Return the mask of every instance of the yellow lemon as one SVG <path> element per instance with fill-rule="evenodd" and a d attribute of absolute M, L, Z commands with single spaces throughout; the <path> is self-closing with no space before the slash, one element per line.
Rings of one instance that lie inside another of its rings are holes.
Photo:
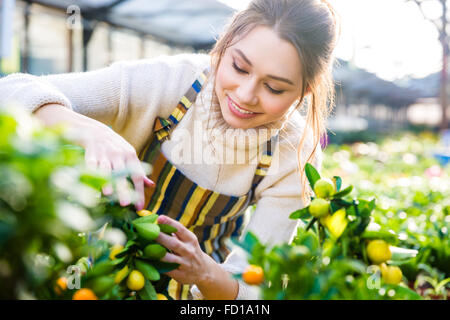
<path fill-rule="evenodd" d="M 320 198 L 328 198 L 332 196 L 335 192 L 335 188 L 334 184 L 330 179 L 326 178 L 320 178 L 314 185 L 314 191 L 317 197 Z"/>
<path fill-rule="evenodd" d="M 134 291 L 138 291 L 142 289 L 144 287 L 145 283 L 145 279 L 143 275 L 140 271 L 134 270 L 129 274 L 127 281 L 127 286 L 130 290 Z"/>
<path fill-rule="evenodd" d="M 142 217 L 147 216 L 153 214 L 151 211 L 144 209 L 143 210 L 137 211 L 137 214 Z"/>
<path fill-rule="evenodd" d="M 329 202 L 325 200 L 320 198 L 313 199 L 309 207 L 309 211 L 311 215 L 317 218 L 320 218 L 326 216 L 329 212 L 330 204 Z"/>
<path fill-rule="evenodd" d="M 163 294 L 158 293 L 157 296 L 157 300 L 168 300 L 168 298 Z"/>
<path fill-rule="evenodd" d="M 123 246 L 119 244 L 115 244 L 111 249 L 109 257 L 112 261 L 113 260 L 115 259 L 117 254 L 121 251 L 122 251 L 124 247 Z"/>
<path fill-rule="evenodd" d="M 128 266 L 126 265 L 125 267 L 116 273 L 114 281 L 117 284 L 121 282 L 125 279 L 128 274 L 129 270 Z"/>
<path fill-rule="evenodd" d="M 333 214 L 320 219 L 320 221 L 329 231 L 332 235 L 333 237 L 338 238 L 340 237 L 347 227 L 348 221 L 346 214 L 345 208 L 341 208 Z"/>
<path fill-rule="evenodd" d="M 390 259 L 392 254 L 391 253 L 388 243 L 387 243 L 383 240 L 371 240 L 367 246 L 367 254 L 372 263 L 376 264 L 380 264 Z"/>
<path fill-rule="evenodd" d="M 388 266 L 384 265 L 384 267 L 381 267 L 381 273 L 383 281 L 387 284 L 398 284 L 401 282 L 402 278 L 402 273 L 401 269 L 397 266 Z"/>

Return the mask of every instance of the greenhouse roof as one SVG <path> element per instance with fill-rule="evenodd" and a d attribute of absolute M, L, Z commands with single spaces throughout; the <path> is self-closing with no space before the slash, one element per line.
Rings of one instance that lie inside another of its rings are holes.
<path fill-rule="evenodd" d="M 77 5 L 83 17 L 92 20 L 105 22 L 117 27 L 121 27 L 154 37 L 161 41 L 177 46 L 191 46 L 197 49 L 210 48 L 230 17 L 234 13 L 234 9 L 216 0 L 161 0 L 155 1 L 139 0 L 33 0 L 31 2 L 62 10 L 66 12 L 70 6 Z"/>

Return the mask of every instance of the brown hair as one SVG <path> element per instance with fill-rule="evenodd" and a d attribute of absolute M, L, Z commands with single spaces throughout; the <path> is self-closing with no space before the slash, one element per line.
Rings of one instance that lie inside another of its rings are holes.
<path fill-rule="evenodd" d="M 263 26 L 270 27 L 280 38 L 290 42 L 297 49 L 303 70 L 301 94 L 298 101 L 297 108 L 303 106 L 307 107 L 306 126 L 297 148 L 297 153 L 302 187 L 302 200 L 305 205 L 310 202 L 306 184 L 306 176 L 304 172 L 305 165 L 313 158 L 320 143 L 320 137 L 326 133 L 326 120 L 333 108 L 335 91 L 332 75 L 332 69 L 334 61 L 333 53 L 340 31 L 337 14 L 331 5 L 326 0 L 252 0 L 246 9 L 238 12 L 234 15 L 224 32 L 219 38 L 210 53 L 212 70 L 216 71 L 227 48 L 231 46 L 257 26 Z M 313 138 L 313 150 L 305 162 L 301 162 L 301 152 L 308 132 L 307 127 L 312 128 Z M 309 88 L 310 99 L 305 99 L 306 88 Z"/>

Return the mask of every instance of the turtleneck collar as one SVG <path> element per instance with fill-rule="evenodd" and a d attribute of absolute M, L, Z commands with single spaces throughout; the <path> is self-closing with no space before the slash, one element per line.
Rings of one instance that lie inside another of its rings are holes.
<path fill-rule="evenodd" d="M 234 128 L 227 123 L 223 117 L 220 105 L 214 92 L 214 74 L 211 72 L 199 95 L 200 101 L 198 110 L 199 116 L 202 120 L 206 129 L 206 133 L 212 142 L 220 144 L 227 148 L 245 150 L 250 150 L 261 145 L 274 136 L 277 135 L 287 122 L 290 112 L 288 112 L 280 119 L 276 121 L 253 128 L 248 129 Z"/>

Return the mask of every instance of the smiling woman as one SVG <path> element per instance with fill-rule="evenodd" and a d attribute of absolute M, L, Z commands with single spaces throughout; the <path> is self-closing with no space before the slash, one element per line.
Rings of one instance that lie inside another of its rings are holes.
<path fill-rule="evenodd" d="M 233 278 L 231 274 L 242 273 L 248 264 L 228 242 L 251 230 L 263 244 L 273 244 L 292 241 L 299 221 L 289 219 L 290 213 L 308 205 L 311 191 L 302 175 L 307 161 L 320 171 L 322 159 L 319 138 L 325 131 L 325 120 L 333 105 L 333 83 L 331 77 L 332 55 L 337 39 L 337 24 L 334 12 L 325 0 L 253 0 L 246 9 L 236 14 L 209 54 L 184 54 L 145 60 L 117 62 L 105 68 L 91 72 L 51 75 L 39 77 L 19 73 L 0 79 L 0 104 L 16 103 L 33 112 L 46 126 L 65 122 L 75 134 L 77 142 L 84 148 L 87 164 L 108 174 L 129 167 L 136 169 L 131 176 L 135 190 L 128 190 L 126 178 L 119 182 L 116 190 L 121 205 L 135 204 L 138 210 L 145 209 L 159 216 L 157 221 L 176 228 L 176 232 L 168 235 L 160 233 L 156 241 L 169 250 L 161 261 L 179 263 L 179 268 L 166 273 L 163 293 L 175 299 L 257 299 L 257 294 L 244 282 Z M 145 162 L 153 168 L 148 177 L 140 165 Z M 246 213 L 253 204 L 255 209 L 247 219 Z M 112 193 L 112 189 L 105 185 L 104 193 Z M 299 109 L 304 108 L 307 114 L 305 119 Z"/>

